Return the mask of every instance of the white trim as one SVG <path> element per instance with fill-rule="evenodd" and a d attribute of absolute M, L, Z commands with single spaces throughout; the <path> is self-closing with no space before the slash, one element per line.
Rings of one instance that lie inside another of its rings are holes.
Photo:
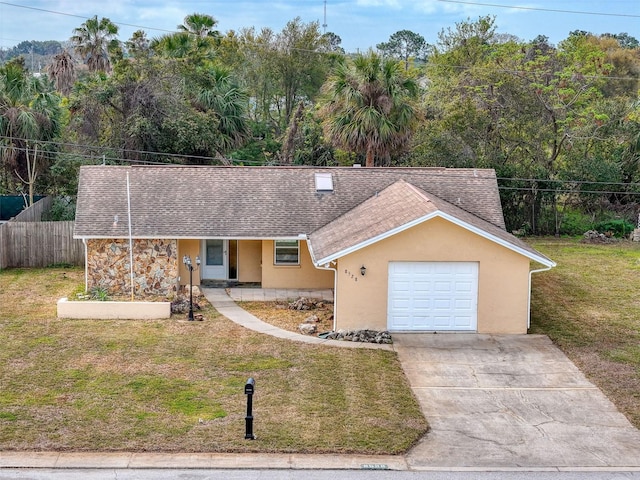
<path fill-rule="evenodd" d="M 163 235 L 137 235 L 132 238 L 139 239 L 164 239 L 187 240 L 208 240 L 212 239 L 235 240 L 298 240 L 301 238 L 306 238 L 303 233 L 303 236 L 298 235 L 271 237 L 249 237 L 227 236 L 185 236 Z M 128 236 L 106 235 L 90 235 L 86 236 L 82 235 L 74 235 L 73 238 L 81 240 L 104 239 L 128 239 Z"/>
<path fill-rule="evenodd" d="M 392 229 L 372 238 L 342 250 L 317 261 L 315 265 L 323 265 L 373 244 L 436 217 L 442 218 L 452 223 L 528 258 L 550 268 L 555 267 L 556 263 L 548 259 L 535 254 L 513 244 L 459 219 L 441 211 L 437 211 L 418 218 L 399 227 Z"/>
<path fill-rule="evenodd" d="M 553 267 L 549 266 L 544 268 L 531 270 L 529 273 L 528 290 L 528 301 L 527 306 L 528 304 L 527 317 L 527 331 L 530 327 L 531 319 L 531 308 L 532 286 L 532 277 L 533 273 L 537 273 L 547 271 L 548 271 Z"/>
<path fill-rule="evenodd" d="M 277 239 L 273 241 L 273 266 L 301 266 L 301 256 L 300 241 L 299 237 L 294 239 Z M 297 262 L 278 262 L 277 255 L 278 248 L 277 243 L 279 241 L 295 241 L 297 249 Z"/>
<path fill-rule="evenodd" d="M 85 290 L 83 291 L 87 292 L 88 290 L 88 246 L 86 241 L 83 237 L 82 241 L 84 246 L 84 253 L 85 259 L 84 257 L 85 263 L 85 269 L 84 267 L 85 273 Z"/>

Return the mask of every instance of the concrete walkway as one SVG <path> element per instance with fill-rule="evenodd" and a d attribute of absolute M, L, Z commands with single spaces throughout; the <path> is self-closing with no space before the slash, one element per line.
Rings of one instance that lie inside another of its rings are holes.
<path fill-rule="evenodd" d="M 330 340 L 308 335 L 304 335 L 282 329 L 262 321 L 237 305 L 232 297 L 245 299 L 261 297 L 263 301 L 282 299 L 293 299 L 303 296 L 321 298 L 330 294 L 333 300 L 333 294 L 329 291 L 285 290 L 272 290 L 270 294 L 251 292 L 251 290 L 261 290 L 255 289 L 232 288 L 230 297 L 225 289 L 215 288 L 201 288 L 202 293 L 209 302 L 220 313 L 237 324 L 254 331 L 276 337 L 294 341 L 312 344 L 320 344 L 333 347 L 378 349 L 393 350 L 392 345 Z M 296 296 L 298 292 L 306 292 L 309 294 Z"/>

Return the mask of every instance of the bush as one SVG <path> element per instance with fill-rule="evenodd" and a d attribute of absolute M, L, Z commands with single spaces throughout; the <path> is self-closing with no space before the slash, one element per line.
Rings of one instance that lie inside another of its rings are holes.
<path fill-rule="evenodd" d="M 563 221 L 560 227 L 560 235 L 578 236 L 581 235 L 590 230 L 595 228 L 592 220 L 590 216 L 577 211 L 568 211 L 564 214 Z"/>
<path fill-rule="evenodd" d="M 632 223 L 624 219 L 611 219 L 603 221 L 596 224 L 595 228 L 598 232 L 607 234 L 608 233 L 612 236 L 619 238 L 627 237 L 635 228 L 635 224 Z"/>

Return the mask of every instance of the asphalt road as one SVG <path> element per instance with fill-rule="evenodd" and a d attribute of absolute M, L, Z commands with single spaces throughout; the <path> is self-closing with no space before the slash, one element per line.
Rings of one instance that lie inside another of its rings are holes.
<path fill-rule="evenodd" d="M 28 469 L 0 469 L 0 480 L 163 480 L 167 479 L 184 480 L 427 480 L 557 480 L 640 480 L 640 470 L 631 472 L 615 471 L 593 471 L 589 472 L 559 471 L 532 472 L 526 471 L 492 472 L 470 471 L 457 472 L 441 471 L 423 471 L 419 472 L 401 471 L 323 470 L 195 470 L 173 469 Z"/>

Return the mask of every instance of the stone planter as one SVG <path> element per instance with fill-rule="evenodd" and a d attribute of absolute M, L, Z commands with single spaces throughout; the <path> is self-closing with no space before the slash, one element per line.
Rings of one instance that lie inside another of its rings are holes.
<path fill-rule="evenodd" d="M 122 301 L 70 301 L 66 298 L 61 298 L 57 304 L 57 317 L 69 319 L 161 319 L 170 318 L 171 312 L 171 302 Z"/>

